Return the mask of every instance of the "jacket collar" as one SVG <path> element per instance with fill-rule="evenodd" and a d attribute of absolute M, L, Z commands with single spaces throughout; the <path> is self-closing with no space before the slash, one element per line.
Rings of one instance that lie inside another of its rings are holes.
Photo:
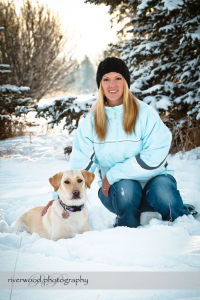
<path fill-rule="evenodd" d="M 107 117 L 112 118 L 112 117 L 116 117 L 116 115 L 120 115 L 122 114 L 124 109 L 123 108 L 123 104 L 119 104 L 121 105 L 113 106 L 115 107 L 105 106 L 105 110 Z"/>

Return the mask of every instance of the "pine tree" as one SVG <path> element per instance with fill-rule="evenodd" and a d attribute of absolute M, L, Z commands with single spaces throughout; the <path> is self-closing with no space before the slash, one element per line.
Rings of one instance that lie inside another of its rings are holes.
<path fill-rule="evenodd" d="M 85 56 L 83 60 L 81 62 L 79 66 L 76 71 L 71 74 L 72 78 L 72 82 L 68 87 L 67 85 L 67 90 L 71 90 L 73 93 L 78 94 L 91 94 L 96 92 L 97 90 L 94 67 L 92 63 L 89 58 L 90 57 Z M 64 83 L 63 86 L 64 88 Z M 65 87 L 64 90 L 66 89 Z"/>
<path fill-rule="evenodd" d="M 80 66 L 78 72 L 77 70 L 78 76 L 77 80 L 76 78 L 77 86 L 78 86 L 81 93 L 86 94 L 91 93 L 96 91 L 96 86 L 95 73 L 94 68 L 90 60 L 86 55 Z"/>
<path fill-rule="evenodd" d="M 145 102 L 154 106 L 162 115 L 166 122 L 171 128 L 174 134 L 174 151 L 193 147 L 200 144 L 200 140 L 197 138 L 199 134 L 200 108 L 200 11 L 199 0 L 179 0 L 175 1 L 169 0 L 133 0 L 115 1 L 103 0 L 89 1 L 98 4 L 104 3 L 110 6 L 110 12 L 115 14 L 115 18 L 124 23 L 120 32 L 122 41 L 120 44 L 112 46 L 112 50 L 118 51 L 120 57 L 125 60 L 131 73 L 131 90 L 135 93 L 137 97 Z M 190 145 L 186 145 L 188 139 L 190 140 Z"/>

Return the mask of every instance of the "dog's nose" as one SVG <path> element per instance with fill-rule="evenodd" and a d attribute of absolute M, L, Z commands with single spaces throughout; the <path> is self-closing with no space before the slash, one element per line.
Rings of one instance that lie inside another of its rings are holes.
<path fill-rule="evenodd" d="M 80 198 L 80 191 L 78 189 L 74 189 L 72 192 L 73 196 L 73 199 L 77 199 Z"/>

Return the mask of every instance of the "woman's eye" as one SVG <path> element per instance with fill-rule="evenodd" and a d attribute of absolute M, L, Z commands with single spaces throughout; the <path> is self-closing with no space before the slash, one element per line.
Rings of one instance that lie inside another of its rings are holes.
<path fill-rule="evenodd" d="M 104 78 L 103 80 L 104 82 L 108 81 L 108 78 Z"/>
<path fill-rule="evenodd" d="M 66 184 L 70 184 L 70 182 L 71 181 L 67 180 L 63 182 Z"/>
<path fill-rule="evenodd" d="M 122 78 L 120 77 L 115 78 L 118 80 L 122 80 Z"/>
<path fill-rule="evenodd" d="M 77 182 L 80 183 L 84 180 L 81 179 L 78 179 Z"/>

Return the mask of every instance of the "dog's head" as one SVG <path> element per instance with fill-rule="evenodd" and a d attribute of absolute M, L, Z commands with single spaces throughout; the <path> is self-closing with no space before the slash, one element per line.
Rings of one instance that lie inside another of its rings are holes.
<path fill-rule="evenodd" d="M 61 199 L 65 204 L 70 205 L 81 205 L 86 198 L 86 194 L 85 187 L 86 186 L 90 188 L 91 184 L 93 181 L 95 176 L 94 174 L 84 170 L 68 170 L 70 171 L 60 172 L 48 179 L 50 183 L 53 187 L 56 192 L 59 188 L 59 195 Z"/>

